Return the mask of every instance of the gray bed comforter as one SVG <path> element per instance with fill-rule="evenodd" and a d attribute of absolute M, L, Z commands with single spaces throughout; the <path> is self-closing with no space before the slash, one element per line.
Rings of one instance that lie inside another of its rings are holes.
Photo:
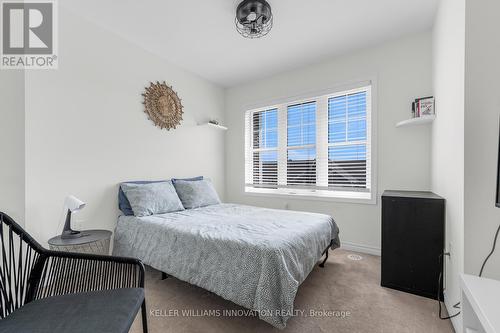
<path fill-rule="evenodd" d="M 189 283 L 199 286 L 239 305 L 255 311 L 261 319 L 278 328 L 284 328 L 293 311 L 294 300 L 299 286 L 312 270 L 324 251 L 333 239 L 332 249 L 339 247 L 338 228 L 330 216 L 320 214 L 282 210 L 269 209 L 233 204 L 221 204 L 206 207 L 165 214 L 144 217 L 120 216 L 115 230 L 113 255 L 137 257 L 146 264 Z"/>

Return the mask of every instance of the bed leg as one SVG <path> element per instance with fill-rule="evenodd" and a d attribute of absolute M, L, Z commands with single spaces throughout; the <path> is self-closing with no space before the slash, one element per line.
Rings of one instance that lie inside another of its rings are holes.
<path fill-rule="evenodd" d="M 164 272 L 162 272 L 162 275 L 161 280 L 164 280 L 168 278 L 169 276 Z"/>
<path fill-rule="evenodd" d="M 331 241 L 327 248 L 323 251 L 323 255 L 325 255 L 325 259 L 319 264 L 319 268 L 320 267 L 324 268 L 324 266 L 326 262 L 328 259 L 329 254 L 329 250 L 333 244 L 334 242 L 332 239 Z"/>
<path fill-rule="evenodd" d="M 320 268 L 321 266 L 323 269 L 326 262 L 328 260 L 329 250 L 328 252 L 329 248 L 327 248 L 325 252 L 325 258 L 319 265 Z"/>

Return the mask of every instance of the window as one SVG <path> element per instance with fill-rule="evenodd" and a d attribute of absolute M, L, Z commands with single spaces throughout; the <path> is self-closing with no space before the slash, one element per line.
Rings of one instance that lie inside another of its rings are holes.
<path fill-rule="evenodd" d="M 287 185 L 316 185 L 316 102 L 308 102 L 287 107 L 287 169 L 286 173 Z"/>
<path fill-rule="evenodd" d="M 328 187 L 341 188 L 366 188 L 367 182 L 367 165 L 366 161 L 367 147 L 367 125 L 366 91 L 333 97 L 328 99 Z"/>
<path fill-rule="evenodd" d="M 371 146 L 371 103 L 371 84 L 360 88 L 282 104 L 257 110 L 247 111 L 245 118 L 245 188 L 246 192 L 356 199 L 372 199 L 373 184 Z"/>
<path fill-rule="evenodd" d="M 278 169 L 278 134 L 277 113 L 277 109 L 273 109 L 265 111 L 253 113 L 252 117 L 253 131 L 253 163 L 252 167 L 253 175 L 253 184 L 258 187 L 264 185 L 277 185 Z"/>

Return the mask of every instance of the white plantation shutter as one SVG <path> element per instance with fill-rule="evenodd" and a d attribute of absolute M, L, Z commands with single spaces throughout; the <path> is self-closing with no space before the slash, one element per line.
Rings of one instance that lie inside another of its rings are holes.
<path fill-rule="evenodd" d="M 258 187 L 276 187 L 278 179 L 278 109 L 271 109 L 263 111 L 248 113 L 246 119 L 246 135 L 247 141 L 246 146 L 250 149 L 247 149 L 246 154 L 247 165 L 246 166 L 246 183 Z"/>
<path fill-rule="evenodd" d="M 371 109 L 371 89 L 365 88 L 334 96 L 328 98 L 328 186 L 334 188 L 341 190 L 348 190 L 369 191 L 371 182 L 371 140 L 367 139 L 370 138 L 371 118 L 369 113 Z"/>
<path fill-rule="evenodd" d="M 371 198 L 372 169 L 371 142 L 371 86 L 367 85 L 359 88 L 257 110 L 248 111 L 245 115 L 245 188 L 247 192 L 261 192 L 336 197 Z"/>
<path fill-rule="evenodd" d="M 286 186 L 316 186 L 316 101 L 287 106 L 287 121 L 286 126 L 287 132 Z"/>

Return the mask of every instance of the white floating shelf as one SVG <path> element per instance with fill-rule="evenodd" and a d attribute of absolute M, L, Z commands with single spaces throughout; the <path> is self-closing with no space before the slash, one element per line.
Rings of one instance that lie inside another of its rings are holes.
<path fill-rule="evenodd" d="M 396 127 L 413 126 L 427 124 L 432 122 L 437 117 L 434 115 L 427 115 L 429 116 L 425 116 L 417 117 L 413 118 L 396 123 Z"/>
<path fill-rule="evenodd" d="M 207 122 L 207 123 L 202 124 L 199 126 L 206 126 L 221 130 L 227 130 L 229 129 L 225 126 L 215 124 Z"/>

